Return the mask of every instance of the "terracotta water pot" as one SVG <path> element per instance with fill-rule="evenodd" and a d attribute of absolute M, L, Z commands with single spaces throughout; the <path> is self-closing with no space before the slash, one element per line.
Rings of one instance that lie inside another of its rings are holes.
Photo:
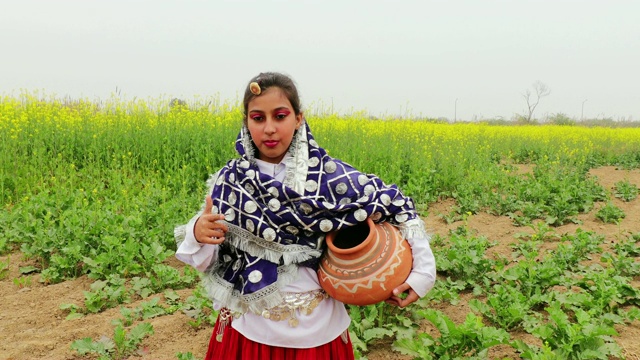
<path fill-rule="evenodd" d="M 327 249 L 320 263 L 318 278 L 323 289 L 332 297 L 346 304 L 359 305 L 369 305 L 378 303 L 387 299 L 392 295 L 393 289 L 404 282 L 407 278 L 412 268 L 412 255 L 410 246 L 396 227 L 386 222 L 376 224 L 370 218 L 367 221 L 345 229 L 327 234 L 326 239 Z"/>

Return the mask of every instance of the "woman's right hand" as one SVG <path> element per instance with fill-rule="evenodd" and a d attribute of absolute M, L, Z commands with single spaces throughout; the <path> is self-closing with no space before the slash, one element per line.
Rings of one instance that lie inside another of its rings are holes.
<path fill-rule="evenodd" d="M 203 214 L 198 219 L 194 227 L 194 234 L 196 239 L 199 243 L 210 244 L 221 244 L 225 239 L 225 235 L 229 228 L 220 220 L 224 220 L 224 215 L 220 214 L 212 214 L 212 208 L 213 206 L 211 196 L 207 196 L 205 202 L 205 208 Z"/>

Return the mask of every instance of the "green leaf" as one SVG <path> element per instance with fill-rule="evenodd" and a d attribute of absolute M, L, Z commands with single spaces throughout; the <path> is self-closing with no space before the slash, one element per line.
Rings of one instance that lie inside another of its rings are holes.
<path fill-rule="evenodd" d="M 24 274 L 23 275 L 27 274 L 36 273 L 40 271 L 40 269 L 36 267 L 32 266 L 27 266 L 23 267 L 20 267 L 19 270 L 20 274 Z"/>
<path fill-rule="evenodd" d="M 372 340 L 377 339 L 381 339 L 385 337 L 383 336 L 390 336 L 390 337 L 394 335 L 394 332 L 390 330 L 382 328 L 371 328 L 373 329 L 368 329 L 364 331 L 363 335 L 364 341 L 368 343 Z"/>
<path fill-rule="evenodd" d="M 365 342 L 357 336 L 355 332 L 349 331 L 350 337 L 354 350 L 361 350 L 365 352 L 367 351 L 367 346 Z"/>
<path fill-rule="evenodd" d="M 431 309 L 424 310 L 418 310 L 418 313 L 428 320 L 433 323 L 443 336 L 450 336 L 450 329 L 456 329 L 455 324 L 443 313 L 437 310 Z"/>
<path fill-rule="evenodd" d="M 72 342 L 71 347 L 72 350 L 76 350 L 80 355 L 83 355 L 94 351 L 95 346 L 93 342 L 93 339 L 89 337 L 80 340 L 76 340 Z"/>
<path fill-rule="evenodd" d="M 94 353 L 105 356 L 109 355 L 114 349 L 114 343 L 108 338 L 103 336 L 98 341 L 94 341 L 90 338 L 86 338 L 79 340 L 74 341 L 71 345 L 71 350 L 76 350 L 79 354 L 83 355 L 89 353 Z"/>
<path fill-rule="evenodd" d="M 73 312 L 69 314 L 65 317 L 65 320 L 71 320 L 78 319 L 84 317 L 84 314 L 75 312 Z"/>
<path fill-rule="evenodd" d="M 115 343 L 117 348 L 121 351 L 126 348 L 126 333 L 124 328 L 122 325 L 118 325 L 114 330 L 114 335 L 113 339 Z"/>
<path fill-rule="evenodd" d="M 136 326 L 136 327 L 132 329 L 128 337 L 131 340 L 135 340 L 136 343 L 140 342 L 143 338 L 149 335 L 153 335 L 154 331 L 153 326 L 149 323 L 141 323 Z"/>
<path fill-rule="evenodd" d="M 413 356 L 418 359 L 430 360 L 435 358 L 432 355 L 432 347 L 435 343 L 433 339 L 429 334 L 421 333 L 414 339 L 405 338 L 396 340 L 392 345 L 392 349 L 401 353 L 407 355 Z"/>

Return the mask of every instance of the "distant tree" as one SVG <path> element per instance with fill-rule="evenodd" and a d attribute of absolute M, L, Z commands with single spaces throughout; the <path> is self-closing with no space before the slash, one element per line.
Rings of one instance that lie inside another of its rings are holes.
<path fill-rule="evenodd" d="M 576 125 L 576 121 L 567 116 L 566 114 L 562 113 L 557 113 L 553 115 L 548 119 L 550 123 L 557 125 L 561 125 L 570 126 Z"/>
<path fill-rule="evenodd" d="M 187 105 L 186 101 L 183 100 L 178 98 L 173 98 L 170 102 L 169 104 L 170 108 L 186 106 Z"/>
<path fill-rule="evenodd" d="M 544 97 L 549 95 L 551 91 L 545 84 L 540 81 L 536 81 L 532 86 L 534 93 L 528 88 L 522 95 L 526 102 L 527 106 L 527 114 L 522 116 L 523 120 L 529 124 L 532 120 L 533 114 L 540 101 L 540 99 Z"/>

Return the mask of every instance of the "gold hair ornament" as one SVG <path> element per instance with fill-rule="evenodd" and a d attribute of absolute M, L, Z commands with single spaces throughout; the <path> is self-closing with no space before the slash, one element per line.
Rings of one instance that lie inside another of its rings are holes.
<path fill-rule="evenodd" d="M 256 95 L 260 95 L 261 94 L 261 90 L 260 85 L 256 82 L 251 82 L 249 86 L 249 88 L 252 94 Z"/>

